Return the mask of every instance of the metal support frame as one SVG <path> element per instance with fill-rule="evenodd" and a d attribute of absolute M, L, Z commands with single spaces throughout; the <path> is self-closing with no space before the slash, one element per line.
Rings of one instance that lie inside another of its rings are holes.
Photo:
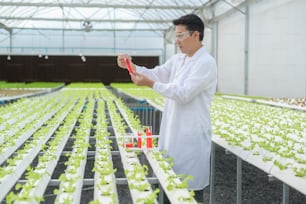
<path fill-rule="evenodd" d="M 218 63 L 217 55 L 218 49 L 218 21 L 226 17 L 234 12 L 238 12 L 245 16 L 245 25 L 244 34 L 245 38 L 244 43 L 244 94 L 247 95 L 249 94 L 249 86 L 248 88 L 249 80 L 249 21 L 250 23 L 249 16 L 249 5 L 252 3 L 256 2 L 256 0 L 253 0 L 245 1 L 236 6 L 234 6 L 226 0 L 221 0 L 225 3 L 231 6 L 232 8 L 228 11 L 218 16 L 215 16 L 215 7 L 216 5 L 219 1 L 212 5 L 213 10 L 212 14 L 213 14 L 212 18 L 210 21 L 214 22 L 214 26 L 212 38 L 212 52 Z M 245 11 L 243 11 L 243 6 L 245 9 Z"/>
<path fill-rule="evenodd" d="M 9 33 L 10 45 L 9 50 L 9 54 L 12 54 L 12 37 L 13 33 L 11 28 L 9 31 Z"/>
<path fill-rule="evenodd" d="M 214 187 L 215 183 L 215 143 L 212 142 L 211 149 L 211 159 L 210 163 L 211 161 L 210 172 L 210 191 L 209 202 L 210 204 L 214 204 L 215 202 L 215 191 L 214 193 L 215 189 Z"/>
<path fill-rule="evenodd" d="M 289 186 L 287 184 L 283 183 L 283 196 L 282 203 L 284 204 L 288 204 L 289 202 Z"/>
<path fill-rule="evenodd" d="M 215 39 L 214 43 L 215 49 L 214 54 L 215 56 L 214 55 L 217 65 L 218 63 L 218 53 L 219 39 L 218 41 L 219 37 L 218 39 L 219 31 L 219 22 L 217 21 L 215 21 L 214 26 L 214 34 L 212 35 L 215 35 Z M 217 77 L 220 76 L 219 71 L 219 69 L 217 69 Z M 217 91 L 219 91 L 219 83 L 217 83 Z"/>
<path fill-rule="evenodd" d="M 212 32 L 211 39 L 212 43 L 211 44 L 211 52 L 214 57 L 217 64 L 218 64 L 218 30 L 219 32 L 218 27 L 218 21 L 213 21 Z M 214 4 L 212 7 L 212 13 L 214 19 L 215 16 L 215 9 L 216 5 Z M 217 91 L 219 91 L 218 86 L 218 82 L 217 85 Z M 217 72 L 220 72 L 218 70 L 220 69 L 217 69 Z M 219 73 L 217 74 L 219 77 Z"/>
<path fill-rule="evenodd" d="M 245 10 L 245 29 L 244 37 L 245 35 L 244 48 L 244 95 L 248 95 L 249 93 L 249 86 L 248 88 L 249 82 L 249 20 L 249 5 L 246 5 Z"/>
<path fill-rule="evenodd" d="M 236 164 L 236 191 L 236 202 L 237 204 L 241 204 L 242 202 L 242 164 L 243 160 L 237 155 L 236 156 L 237 161 Z M 215 202 L 215 191 L 214 187 L 215 183 L 215 146 L 219 143 L 212 143 L 211 159 L 211 163 L 210 182 L 210 197 L 209 202 L 210 204 L 214 204 Z M 283 183 L 282 202 L 282 204 L 289 204 L 289 200 L 290 196 L 289 197 L 290 186 L 289 186 L 285 183 Z M 274 180 L 276 179 L 270 175 L 269 177 L 269 181 Z M 232 153 L 225 148 L 226 147 L 221 146 L 221 147 L 225 149 L 225 152 Z"/>
<path fill-rule="evenodd" d="M 2 28 L 8 32 L 9 34 L 9 56 L 12 52 L 12 41 L 13 29 L 0 22 L 0 28 Z"/>
<path fill-rule="evenodd" d="M 159 190 L 160 188 L 159 197 L 159 202 L 160 204 L 164 203 L 164 191 L 161 184 L 159 182 Z"/>
<path fill-rule="evenodd" d="M 237 177 L 236 192 L 237 190 L 236 195 L 236 202 L 237 204 L 241 204 L 242 198 L 242 162 L 241 158 L 237 156 L 237 172 L 236 179 Z"/>
<path fill-rule="evenodd" d="M 161 64 L 165 63 L 166 59 L 167 55 L 166 57 L 167 49 L 167 36 L 165 30 L 163 33 L 163 37 L 164 41 L 163 46 L 164 47 L 163 50 L 163 54 L 162 55 L 163 59 L 162 60 L 160 56 L 160 59 L 159 63 Z"/>

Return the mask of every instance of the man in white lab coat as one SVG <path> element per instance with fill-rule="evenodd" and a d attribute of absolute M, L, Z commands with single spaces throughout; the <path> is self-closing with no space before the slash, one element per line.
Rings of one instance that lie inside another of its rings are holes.
<path fill-rule="evenodd" d="M 174 157 L 174 163 L 173 170 L 178 174 L 192 175 L 194 179 L 188 182 L 189 189 L 193 189 L 196 193 L 202 194 L 195 197 L 202 197 L 196 200 L 203 203 L 203 189 L 209 185 L 210 160 L 211 144 L 211 131 L 210 106 L 216 89 L 217 77 L 217 69 L 215 60 L 206 50 L 202 43 L 204 35 L 204 23 L 199 17 L 193 14 L 189 14 L 181 17 L 173 21 L 175 26 L 176 44 L 182 52 L 173 56 L 164 64 L 151 69 L 131 64 L 135 72 L 131 76 L 132 81 L 137 85 L 151 87 L 157 92 L 166 97 L 166 101 L 161 124 L 159 141 L 158 145 L 160 150 L 166 150 L 169 157 Z M 119 55 L 117 59 L 119 68 L 127 68 L 123 59 L 130 56 L 126 55 Z"/>

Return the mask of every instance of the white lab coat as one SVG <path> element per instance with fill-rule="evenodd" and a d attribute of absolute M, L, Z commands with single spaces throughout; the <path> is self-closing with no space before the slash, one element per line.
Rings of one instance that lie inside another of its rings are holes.
<path fill-rule="evenodd" d="M 160 150 L 165 149 L 170 157 L 174 157 L 174 164 L 173 169 L 175 173 L 180 174 L 191 175 L 195 178 L 188 182 L 189 189 L 200 190 L 209 185 L 210 160 L 211 144 L 211 122 L 209 108 L 216 89 L 217 77 L 217 70 L 214 58 L 208 53 L 203 46 L 190 58 L 181 53 L 174 55 L 164 64 L 153 69 L 147 69 L 143 67 L 136 66 L 136 71 L 144 74 L 155 81 L 153 89 L 162 95 L 166 97 L 166 101 L 160 130 L 159 147 Z"/>

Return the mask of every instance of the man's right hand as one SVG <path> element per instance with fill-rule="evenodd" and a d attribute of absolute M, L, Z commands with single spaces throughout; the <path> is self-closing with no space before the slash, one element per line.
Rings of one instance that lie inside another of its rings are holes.
<path fill-rule="evenodd" d="M 117 63 L 120 68 L 127 69 L 126 63 L 125 62 L 125 58 L 127 58 L 131 61 L 131 57 L 129 55 L 125 54 L 120 54 L 122 55 L 118 55 L 117 59 Z M 131 62 L 131 65 L 134 71 L 135 71 L 135 65 Z"/>

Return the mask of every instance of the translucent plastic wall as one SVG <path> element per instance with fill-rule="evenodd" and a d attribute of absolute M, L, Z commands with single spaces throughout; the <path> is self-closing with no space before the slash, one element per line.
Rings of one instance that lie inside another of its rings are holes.
<path fill-rule="evenodd" d="M 249 10 L 249 33 L 248 52 L 249 56 L 248 61 L 248 79 L 247 81 L 248 95 L 257 95 L 273 97 L 306 97 L 306 60 L 305 56 L 306 50 L 306 29 L 305 25 L 306 15 L 305 11 L 306 5 L 306 0 L 264 0 L 250 5 Z M 245 46 L 245 16 L 241 13 L 237 12 L 219 21 L 218 28 L 218 75 L 218 91 L 228 93 L 243 94 L 245 90 L 245 58 L 245 54 L 244 50 Z"/>
<path fill-rule="evenodd" d="M 68 31 L 62 32 L 63 31 L 39 30 L 25 30 L 23 31 L 13 31 L 16 33 L 12 35 L 12 49 L 11 54 L 75 54 L 77 55 L 81 53 L 85 55 L 116 54 L 126 52 L 132 55 L 155 55 L 159 56 L 163 54 L 163 35 L 159 32 L 137 31 L 139 32 L 131 31 L 122 31 L 118 32 L 106 31 L 97 32 L 99 31 L 85 32 Z M 5 54 L 10 52 L 9 48 L 10 46 L 9 33 L 4 30 L 0 30 L 0 43 L 1 41 L 0 53 Z"/>

